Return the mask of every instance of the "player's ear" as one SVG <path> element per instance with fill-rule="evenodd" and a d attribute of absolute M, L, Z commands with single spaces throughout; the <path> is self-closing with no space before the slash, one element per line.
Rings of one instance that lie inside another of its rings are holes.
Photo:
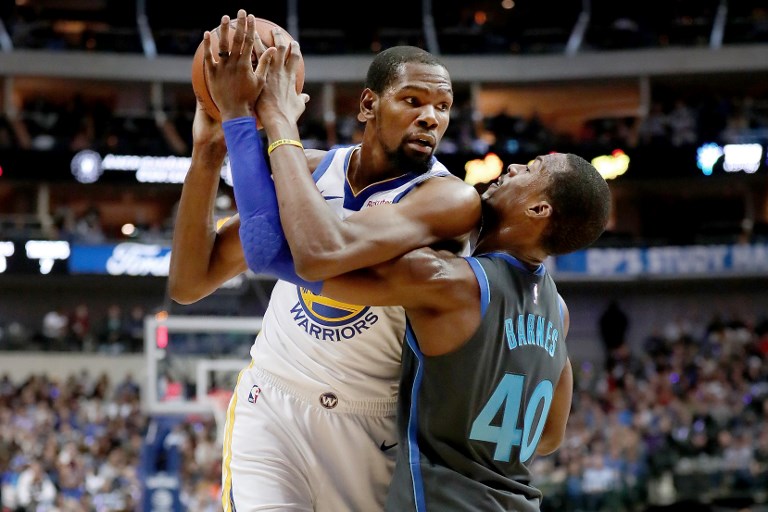
<path fill-rule="evenodd" d="M 541 200 L 529 206 L 526 211 L 529 216 L 533 217 L 544 218 L 549 217 L 553 214 L 553 209 L 550 203 L 545 200 Z"/>
<path fill-rule="evenodd" d="M 376 94 L 368 88 L 365 88 L 361 95 L 360 104 L 360 110 L 357 116 L 358 121 L 365 122 L 369 119 L 373 117 L 373 106 L 376 98 Z"/>

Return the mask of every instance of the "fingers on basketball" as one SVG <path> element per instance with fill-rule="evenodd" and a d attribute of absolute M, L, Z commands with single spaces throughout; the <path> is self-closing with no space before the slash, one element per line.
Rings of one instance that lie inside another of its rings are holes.
<path fill-rule="evenodd" d="M 218 26 L 210 31 L 209 38 L 202 41 L 198 47 L 193 57 L 191 77 L 193 90 L 199 102 L 210 116 L 217 120 L 221 119 L 219 110 L 209 91 L 206 69 L 206 61 L 210 61 L 214 58 L 210 54 L 217 54 L 221 48 L 225 48 L 229 51 L 236 47 L 241 48 L 243 43 L 238 47 L 233 41 L 236 31 L 237 19 L 230 19 L 228 23 Z M 280 29 L 286 38 L 291 52 L 299 46 L 291 44 L 294 40 L 292 36 L 280 26 L 266 19 L 254 17 L 253 21 L 255 32 L 254 46 L 262 43 L 263 48 L 274 46 L 273 29 Z M 296 72 L 296 88 L 298 94 L 302 92 L 304 84 L 304 62 L 299 51 L 297 51 Z M 220 47 L 219 43 L 222 36 L 226 36 L 228 43 Z M 251 58 L 252 65 L 256 64 L 256 52 L 254 51 Z"/>

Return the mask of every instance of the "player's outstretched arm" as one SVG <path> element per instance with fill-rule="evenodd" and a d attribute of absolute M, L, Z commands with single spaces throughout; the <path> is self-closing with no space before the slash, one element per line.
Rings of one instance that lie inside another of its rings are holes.
<path fill-rule="evenodd" d="M 174 231 L 169 279 L 169 293 L 175 301 L 185 304 L 194 302 L 216 290 L 224 282 L 247 269 L 239 237 L 240 217 L 231 220 L 217 232 L 214 225 L 213 211 L 221 167 L 226 151 L 223 132 L 219 124 L 204 112 L 202 106 L 198 104 L 193 127 L 193 146 L 192 163 L 184 184 Z M 205 32 L 204 41 L 206 68 L 211 82 L 212 92 L 216 98 L 216 87 L 233 75 L 233 69 L 223 61 L 213 62 L 210 33 Z M 263 83 L 263 72 L 261 81 L 240 81 L 240 96 L 251 95 L 254 102 Z M 229 16 L 222 17 L 222 40 L 219 45 L 228 45 Z M 250 49 L 245 41 L 245 33 L 242 29 L 232 44 L 247 47 L 250 64 Z M 244 112 L 248 114 L 248 103 L 244 102 Z M 251 74 L 257 75 L 248 64 Z M 229 103 L 229 107 L 240 106 Z"/>
<path fill-rule="evenodd" d="M 226 153 L 224 138 L 220 125 L 205 112 L 198 103 L 193 126 L 193 148 L 190 168 L 184 182 L 174 225 L 168 284 L 170 297 L 178 303 L 187 304 L 195 302 L 210 294 L 226 281 L 247 269 L 238 233 L 239 219 L 236 215 L 217 231 L 213 220 L 214 205 L 220 179 L 220 172 Z"/>

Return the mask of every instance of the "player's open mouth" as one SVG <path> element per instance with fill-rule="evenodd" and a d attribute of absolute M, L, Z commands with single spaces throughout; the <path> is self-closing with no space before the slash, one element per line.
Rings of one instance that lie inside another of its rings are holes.
<path fill-rule="evenodd" d="M 425 153 L 431 153 L 433 149 L 434 145 L 433 141 L 428 138 L 415 138 L 413 139 L 409 139 L 407 143 L 410 147 L 417 151 Z"/>

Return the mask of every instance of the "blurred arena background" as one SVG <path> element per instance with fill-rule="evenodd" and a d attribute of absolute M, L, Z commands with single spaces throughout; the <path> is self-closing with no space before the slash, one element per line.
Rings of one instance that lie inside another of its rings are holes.
<path fill-rule="evenodd" d="M 536 460 L 533 472 L 545 492 L 544 511 L 768 510 L 768 7 L 764 0 L 566 1 L 545 0 L 391 1 L 364 7 L 357 1 L 218 2 L 193 6 L 157 0 L 2 0 L 0 6 L 0 497 L 3 511 L 218 511 L 220 449 L 217 429 L 238 368 L 245 363 L 273 282 L 262 276 L 244 274 L 198 304 L 180 307 L 165 292 L 174 213 L 190 153 L 194 98 L 190 82 L 191 58 L 204 32 L 241 7 L 284 26 L 302 45 L 310 104 L 301 124 L 305 146 L 324 148 L 358 141 L 357 104 L 367 65 L 376 51 L 397 44 L 416 44 L 442 56 L 453 76 L 456 99 L 452 122 L 437 155 L 460 177 L 472 180 L 549 151 L 574 152 L 592 160 L 610 181 L 615 206 L 608 231 L 592 248 L 548 263 L 572 312 L 569 348 L 575 364 L 576 391 L 566 442 L 556 454 Z M 235 212 L 225 165 L 217 204 L 219 220 Z"/>

